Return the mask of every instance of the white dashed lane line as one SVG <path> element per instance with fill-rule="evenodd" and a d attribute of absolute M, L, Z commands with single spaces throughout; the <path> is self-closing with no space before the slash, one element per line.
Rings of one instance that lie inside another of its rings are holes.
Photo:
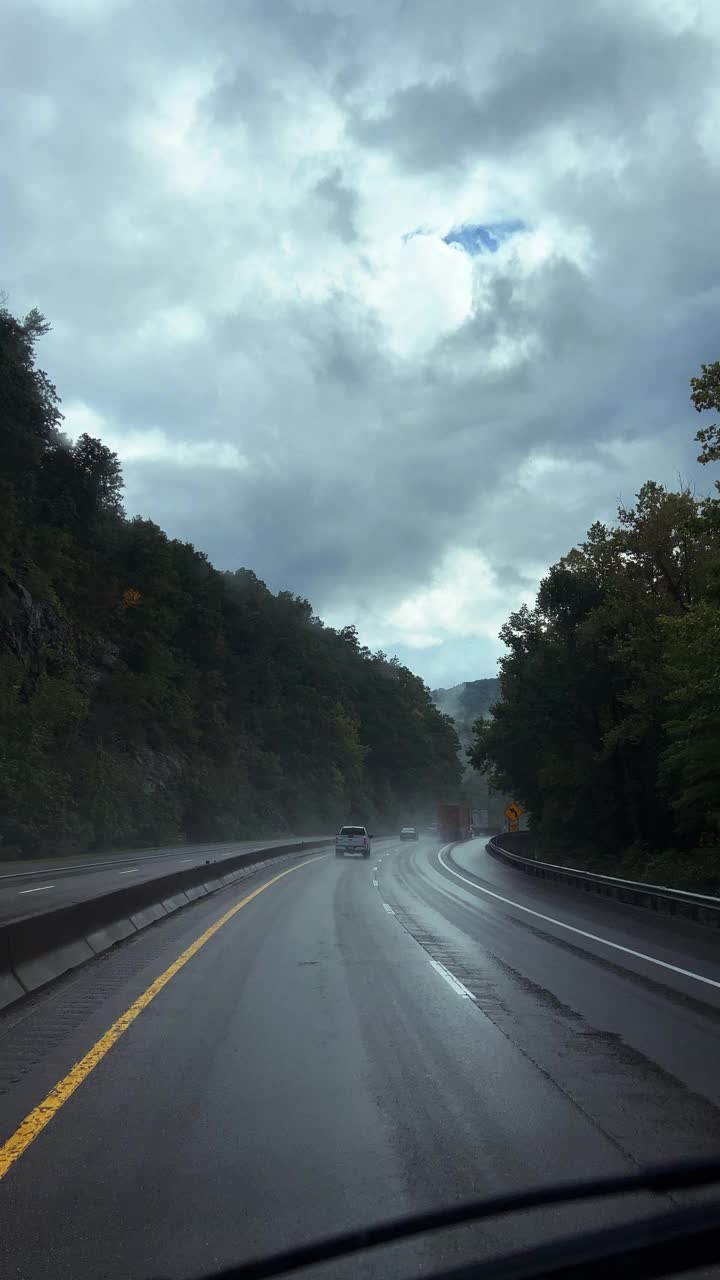
<path fill-rule="evenodd" d="M 53 889 L 56 886 L 52 885 L 45 885 L 18 891 L 20 895 L 21 894 L 26 894 L 39 892 L 41 891 Z"/>
<path fill-rule="evenodd" d="M 461 982 L 441 963 L 425 953 L 426 957 L 431 966 L 443 979 L 452 990 L 463 999 L 469 999 L 475 1001 L 476 998 L 470 990 Z M 386 902 L 382 900 L 381 904 L 386 913 L 396 918 L 396 911 Z M 373 887 L 378 887 L 376 875 L 378 868 L 377 866 L 373 868 Z"/>
<path fill-rule="evenodd" d="M 442 964 L 429 956 L 429 963 L 458 995 L 465 999 L 475 999 L 475 996 Z"/>

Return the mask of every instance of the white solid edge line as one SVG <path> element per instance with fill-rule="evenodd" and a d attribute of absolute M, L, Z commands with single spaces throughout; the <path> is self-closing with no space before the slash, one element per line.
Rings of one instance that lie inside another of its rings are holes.
<path fill-rule="evenodd" d="M 567 930 L 575 934 L 606 946 L 625 954 L 645 961 L 677 974 L 684 976 L 720 990 L 720 981 L 701 975 L 596 935 L 539 912 L 480 885 L 476 882 L 463 876 L 447 863 L 443 857 L 444 850 L 442 848 L 438 854 L 439 861 L 447 871 L 475 889 L 530 915 Z"/>
<path fill-rule="evenodd" d="M 428 957 L 430 965 L 433 967 L 455 992 L 463 998 L 475 999 L 471 992 L 448 970 L 442 964 L 431 957 Z"/>
<path fill-rule="evenodd" d="M 33 893 L 54 888 L 54 885 L 50 884 L 51 885 L 40 886 L 33 888 L 17 891 L 21 894 Z"/>
<path fill-rule="evenodd" d="M 385 911 L 390 914 L 394 916 L 395 912 L 390 905 L 384 902 L 383 901 L 382 905 Z"/>

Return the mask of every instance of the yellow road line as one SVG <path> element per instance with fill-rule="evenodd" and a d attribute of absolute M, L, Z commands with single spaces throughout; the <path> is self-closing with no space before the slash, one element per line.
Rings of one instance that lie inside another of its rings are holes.
<path fill-rule="evenodd" d="M 4 1177 L 13 1165 L 141 1013 L 167 984 L 216 933 L 245 906 L 266 889 L 289 874 L 327 855 L 318 855 L 280 873 L 250 893 L 222 916 L 191 944 L 133 1003 L 104 1034 L 89 1051 L 26 1117 L 15 1132 L 0 1149 L 0 1180 Z"/>

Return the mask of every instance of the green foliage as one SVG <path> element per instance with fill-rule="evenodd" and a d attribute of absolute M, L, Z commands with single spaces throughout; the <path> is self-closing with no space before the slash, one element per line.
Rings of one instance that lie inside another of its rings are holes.
<path fill-rule="evenodd" d="M 579 849 L 590 863 L 610 859 L 616 871 L 623 849 L 637 872 L 639 860 L 649 876 L 660 868 L 669 883 L 673 877 L 667 861 L 685 869 L 686 882 L 708 881 L 708 856 L 720 867 L 720 565 L 720 502 L 698 501 L 689 491 L 672 492 L 648 481 L 631 508 L 620 507 L 616 526 L 593 525 L 584 541 L 552 568 L 540 587 L 535 606 L 514 613 L 500 634 L 508 649 L 500 664 L 501 696 L 490 719 L 476 722 L 470 759 L 495 787 L 513 793 L 530 812 L 540 848 Z M 703 368 L 703 378 L 692 380 L 697 408 L 720 407 L 720 365 Z M 706 435 L 708 458 L 715 446 Z M 716 847 L 713 856 L 696 853 Z"/>
<path fill-rule="evenodd" d="M 670 743 L 664 754 L 663 774 L 681 831 L 702 843 L 720 843 L 720 606 L 702 600 L 683 616 L 664 621 L 669 714 L 667 726 Z"/>
<path fill-rule="evenodd" d="M 702 364 L 702 376 L 691 378 L 692 391 L 691 398 L 697 411 L 702 412 L 708 410 L 720 411 L 720 361 L 709 365 Z M 697 460 L 704 465 L 712 461 L 720 461 L 720 425 L 716 423 L 699 430 L 695 438 L 701 446 L 701 450 Z M 720 490 L 720 481 L 716 481 L 716 487 Z"/>
<path fill-rule="evenodd" d="M 364 820 L 377 827 L 422 819 L 439 795 L 456 790 L 461 776 L 454 726 L 436 709 L 423 683 L 395 660 L 360 647 L 354 628 L 325 628 L 307 601 L 286 591 L 274 596 L 250 569 L 221 574 L 191 545 L 170 539 L 153 521 L 123 516 L 120 462 L 101 442 L 84 435 L 72 446 L 61 434 L 57 394 L 34 360 L 34 344 L 48 329 L 36 311 L 21 323 L 0 309 L 0 842 L 5 854 L 99 848 L 180 840 L 232 839 L 276 832 L 329 831 L 345 821 Z"/>

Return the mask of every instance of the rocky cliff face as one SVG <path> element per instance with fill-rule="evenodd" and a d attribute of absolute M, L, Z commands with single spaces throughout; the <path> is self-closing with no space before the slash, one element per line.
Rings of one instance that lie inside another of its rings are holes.
<path fill-rule="evenodd" d="M 28 675 L 40 675 L 46 670 L 49 662 L 57 661 L 74 653 L 74 644 L 71 629 L 49 602 L 35 600 L 28 589 L 18 580 L 0 570 L 0 651 L 9 652 L 20 661 Z"/>
<path fill-rule="evenodd" d="M 53 676 L 73 676 L 81 687 L 93 687 L 121 664 L 119 646 L 107 637 L 85 632 L 77 633 L 58 607 L 52 600 L 34 595 L 20 580 L 0 570 L 0 656 L 5 652 L 18 659 L 27 678 L 31 680 L 45 674 Z"/>

